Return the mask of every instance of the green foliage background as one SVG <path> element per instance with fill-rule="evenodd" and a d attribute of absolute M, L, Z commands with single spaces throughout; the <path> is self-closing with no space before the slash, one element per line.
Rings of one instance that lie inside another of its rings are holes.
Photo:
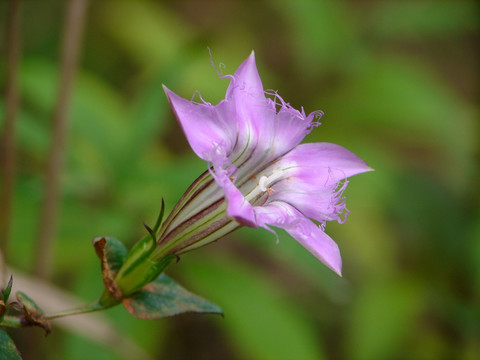
<path fill-rule="evenodd" d="M 352 178 L 346 193 L 350 215 L 345 225 L 329 224 L 326 231 L 340 244 L 344 262 L 344 278 L 339 278 L 283 232 L 277 246 L 271 233 L 261 230 L 242 229 L 220 242 L 186 255 L 166 272 L 186 286 L 223 307 L 225 317 L 187 315 L 151 322 L 133 319 L 122 308 L 106 311 L 118 332 L 131 338 L 156 359 L 354 359 L 478 359 L 480 355 L 480 247 L 478 105 L 478 9 L 474 1 L 346 1 L 323 0 L 199 1 L 111 1 L 90 1 L 86 31 L 71 110 L 65 170 L 62 177 L 62 203 L 53 283 L 88 301 L 95 299 L 102 290 L 101 273 L 90 240 L 97 235 L 112 235 L 130 245 L 144 234 L 142 222 L 153 223 L 163 196 L 170 210 L 188 186 L 207 166 L 192 153 L 168 106 L 161 84 L 188 98 L 198 89 L 206 100 L 214 103 L 222 99 L 229 81 L 219 79 L 209 62 L 208 46 L 224 73 L 232 73 L 254 48 L 265 88 L 278 90 L 284 99 L 304 111 L 325 110 L 321 125 L 305 141 L 322 141 L 342 144 L 363 158 L 377 171 Z M 32 267 L 49 136 L 49 124 L 55 99 L 64 1 L 22 1 L 21 111 L 18 126 L 18 172 L 15 198 L 11 265 L 28 272 Z M 56 328 L 47 339 L 31 330 L 27 336 L 38 336 L 39 352 L 31 359 L 123 359 L 110 345 L 99 344 Z M 27 353 L 28 342 L 15 332 L 21 352 Z M 5 63 L 2 54 L 0 81 L 4 85 Z M 5 24 L 6 4 L 1 2 L 1 24 Z"/>

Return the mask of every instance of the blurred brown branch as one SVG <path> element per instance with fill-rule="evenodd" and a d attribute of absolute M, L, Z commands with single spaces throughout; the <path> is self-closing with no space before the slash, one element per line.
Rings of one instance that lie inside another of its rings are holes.
<path fill-rule="evenodd" d="M 15 125 L 18 109 L 18 85 L 17 80 L 19 56 L 20 52 L 20 28 L 19 24 L 20 4 L 20 0 L 9 0 L 6 35 L 7 39 L 6 88 L 5 100 L 6 104 L 5 111 L 5 122 L 0 144 L 0 164 L 2 179 L 3 179 L 0 194 L 0 256 L 3 254 L 5 262 L 8 255 L 8 248 L 11 226 L 11 212 L 15 178 L 16 147 L 15 134 L 16 130 Z M 0 258 L 0 283 L 3 283 L 4 278 L 2 262 Z"/>
<path fill-rule="evenodd" d="M 52 268 L 52 259 L 54 251 L 59 204 L 60 190 L 60 177 L 62 169 L 67 131 L 67 119 L 72 89 L 85 20 L 87 5 L 87 0 L 68 0 L 66 9 L 64 35 L 62 43 L 58 95 L 53 117 L 51 144 L 47 168 L 44 198 L 41 211 L 35 265 L 35 274 L 43 278 L 47 278 Z"/>

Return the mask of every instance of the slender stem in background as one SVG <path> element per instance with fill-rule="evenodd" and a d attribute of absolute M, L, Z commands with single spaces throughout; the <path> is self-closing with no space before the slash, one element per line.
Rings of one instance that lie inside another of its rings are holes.
<path fill-rule="evenodd" d="M 118 302 L 109 304 L 102 305 L 97 302 L 95 303 L 89 304 L 81 307 L 50 314 L 46 314 L 45 317 L 46 320 L 51 320 L 64 317 L 89 313 L 95 312 L 107 309 L 118 304 Z M 0 325 L 7 327 L 21 327 L 27 325 L 29 325 L 28 321 L 22 321 L 21 317 L 17 316 L 4 316 L 4 318 Z"/>
<path fill-rule="evenodd" d="M 0 284 L 4 283 L 6 279 L 5 267 L 2 263 L 7 261 L 8 253 L 8 245 L 10 240 L 12 199 L 14 191 L 16 154 L 15 125 L 18 109 L 18 83 L 17 79 L 20 48 L 20 0 L 9 0 L 6 35 L 7 49 L 6 69 L 5 118 L 4 127 L 0 142 L 0 167 L 2 182 L 0 192 Z"/>
<path fill-rule="evenodd" d="M 87 5 L 87 0 L 68 0 L 66 9 L 64 33 L 62 42 L 59 84 L 58 95 L 53 117 L 51 146 L 48 161 L 44 194 L 44 199 L 41 211 L 34 271 L 37 276 L 44 278 L 48 278 L 52 270 L 52 262 L 55 245 L 59 207 L 60 189 L 60 177 L 62 168 L 67 132 L 67 118 L 71 97 L 71 93 L 84 25 Z"/>

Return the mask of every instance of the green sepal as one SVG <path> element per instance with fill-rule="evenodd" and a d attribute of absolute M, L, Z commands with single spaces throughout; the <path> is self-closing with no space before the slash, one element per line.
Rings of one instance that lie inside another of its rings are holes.
<path fill-rule="evenodd" d="M 8 334 L 2 329 L 0 327 L 0 360 L 20 360 L 22 359 L 18 350 L 15 345 L 15 344 Z"/>
<path fill-rule="evenodd" d="M 154 234 L 157 234 L 163 219 L 165 207 L 164 199 L 162 197 L 161 202 L 161 209 L 156 221 L 156 222 L 152 230 Z"/>
<path fill-rule="evenodd" d="M 164 256 L 163 258 L 156 262 L 151 262 L 149 259 L 150 265 L 150 270 L 146 275 L 143 280 L 144 284 L 147 284 L 157 279 L 162 273 L 174 260 L 178 261 L 179 257 L 175 255 L 171 254 Z"/>
<path fill-rule="evenodd" d="M 130 251 L 126 260 L 125 261 L 123 269 L 121 271 L 121 276 L 126 276 L 138 266 L 138 264 L 146 260 L 150 255 L 156 247 L 157 243 L 156 239 L 156 235 L 161 225 L 163 218 L 165 206 L 163 198 L 162 197 L 161 209 L 153 229 L 144 224 L 146 229 L 149 234 L 136 243 Z"/>
<path fill-rule="evenodd" d="M 142 262 L 146 260 L 155 248 L 157 242 L 153 240 L 151 235 L 149 234 L 139 241 L 134 246 L 130 251 L 126 259 L 120 272 L 120 276 L 126 276 L 132 271 Z"/>
<path fill-rule="evenodd" d="M 123 300 L 123 304 L 127 310 L 134 316 L 140 318 L 149 320 L 162 318 L 188 312 L 206 313 L 210 313 L 223 315 L 221 308 L 199 296 L 191 293 L 165 274 L 161 274 L 157 279 L 144 287 L 132 296 Z"/>
<path fill-rule="evenodd" d="M 116 282 L 121 290 L 124 297 L 128 297 L 140 289 L 147 284 L 155 280 L 166 268 L 169 264 L 177 258 L 177 256 L 171 254 L 165 256 L 158 261 L 153 261 L 149 258 L 143 259 L 143 261 L 136 264 L 136 267 L 132 268 L 127 272 L 123 272 L 123 268 L 117 277 Z"/>
<path fill-rule="evenodd" d="M 98 238 L 94 239 L 94 245 L 98 255 L 102 261 L 102 270 L 104 277 L 104 282 L 107 290 L 113 298 L 119 300 L 132 294 L 137 291 L 146 284 L 156 279 L 159 275 L 173 260 L 177 258 L 175 255 L 167 255 L 159 260 L 152 260 L 150 256 L 157 246 L 157 242 L 156 235 L 162 223 L 165 207 L 164 201 L 162 198 L 161 209 L 153 229 L 145 224 L 144 225 L 149 234 L 136 243 L 128 254 L 122 243 L 113 238 Z M 111 254 L 116 255 L 119 249 L 122 256 L 115 256 L 109 257 L 107 249 L 109 245 L 109 240 L 112 240 L 112 245 L 116 251 Z M 105 274 L 104 267 L 115 269 L 114 273 Z M 102 296 L 103 300 L 109 300 L 107 296 Z M 99 240 L 104 241 L 97 244 Z"/>

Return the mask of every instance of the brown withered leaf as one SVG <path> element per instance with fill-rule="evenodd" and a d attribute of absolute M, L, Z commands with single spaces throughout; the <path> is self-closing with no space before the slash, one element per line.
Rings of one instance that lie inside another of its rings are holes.
<path fill-rule="evenodd" d="M 115 281 L 115 277 L 122 264 L 126 257 L 127 251 L 123 244 L 115 238 L 109 237 L 98 237 L 93 239 L 93 244 L 97 255 L 101 261 L 102 276 L 105 287 L 114 298 L 118 300 L 122 299 L 122 293 Z"/>
<path fill-rule="evenodd" d="M 37 326 L 43 328 L 47 334 L 51 332 L 51 327 L 49 321 L 47 320 L 43 311 L 33 300 L 24 293 L 19 291 L 16 295 L 18 301 L 21 305 L 24 316 L 24 325 Z"/>

